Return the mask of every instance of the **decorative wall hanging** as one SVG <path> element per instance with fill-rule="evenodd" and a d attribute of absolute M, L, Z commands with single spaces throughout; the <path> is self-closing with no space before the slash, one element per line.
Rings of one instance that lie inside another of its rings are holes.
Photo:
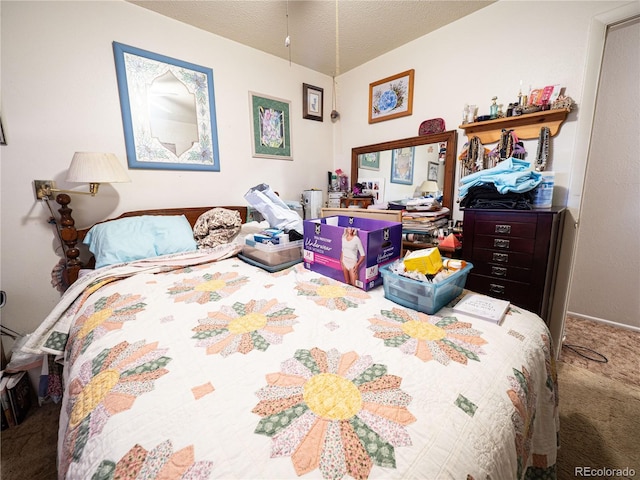
<path fill-rule="evenodd" d="M 304 83 L 303 84 L 303 118 L 312 120 L 323 121 L 323 88 L 317 87 Z"/>
<path fill-rule="evenodd" d="M 413 98 L 414 70 L 412 69 L 393 76 L 371 83 L 369 87 L 369 123 L 374 123 L 399 117 L 411 115 Z"/>
<path fill-rule="evenodd" d="M 290 105 L 289 101 L 251 92 L 249 92 L 251 113 L 252 147 L 252 155 L 256 157 L 292 160 Z"/>
<path fill-rule="evenodd" d="M 445 121 L 441 118 L 433 118 L 435 119 L 426 120 L 421 123 L 419 127 L 418 135 L 428 135 L 445 132 L 446 128 L 445 125 Z"/>
<path fill-rule="evenodd" d="M 391 183 L 411 185 L 413 184 L 413 172 L 415 147 L 405 147 L 407 148 L 393 149 L 392 154 L 391 172 L 390 181 Z"/>
<path fill-rule="evenodd" d="M 213 77 L 212 69 L 200 66 L 119 43 L 113 41 L 113 46 L 129 168 L 220 171 Z"/>

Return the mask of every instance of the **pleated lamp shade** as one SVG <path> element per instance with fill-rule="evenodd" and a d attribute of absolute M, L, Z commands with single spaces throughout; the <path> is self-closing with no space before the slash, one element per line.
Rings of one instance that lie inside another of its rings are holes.
<path fill-rule="evenodd" d="M 73 157 L 67 173 L 66 181 L 77 183 L 118 183 L 131 181 L 127 173 L 120 163 L 115 154 L 109 153 L 87 152 L 76 152 Z"/>

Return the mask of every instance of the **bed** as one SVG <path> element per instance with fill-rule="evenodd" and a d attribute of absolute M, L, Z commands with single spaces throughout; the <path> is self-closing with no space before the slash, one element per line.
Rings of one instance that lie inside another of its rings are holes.
<path fill-rule="evenodd" d="M 473 479 L 554 478 L 558 437 L 558 392 L 550 335 L 544 322 L 533 313 L 512 307 L 501 326 L 455 313 L 448 306 L 430 316 L 385 300 L 382 286 L 367 292 L 306 270 L 302 263 L 272 274 L 238 259 L 238 240 L 250 224 L 246 222 L 235 240 L 217 246 L 118 263 L 82 273 L 30 339 L 25 351 L 61 355 L 64 362 L 64 388 L 59 431 L 58 478 L 169 478 L 202 479 L 370 478 Z M 138 212 L 134 215 L 179 214 L 180 210 Z M 208 208 L 190 210 L 189 225 Z M 243 207 L 226 207 L 245 213 Z"/>

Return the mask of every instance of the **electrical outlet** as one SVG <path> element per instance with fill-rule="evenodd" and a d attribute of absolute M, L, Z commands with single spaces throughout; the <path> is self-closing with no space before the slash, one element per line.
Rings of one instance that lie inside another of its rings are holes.
<path fill-rule="evenodd" d="M 36 197 L 38 200 L 42 200 L 43 198 L 47 197 L 46 191 L 52 188 L 56 188 L 56 183 L 52 180 L 34 180 L 34 185 Z"/>

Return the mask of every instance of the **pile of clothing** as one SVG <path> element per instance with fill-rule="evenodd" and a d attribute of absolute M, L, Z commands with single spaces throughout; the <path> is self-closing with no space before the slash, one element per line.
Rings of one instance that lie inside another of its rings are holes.
<path fill-rule="evenodd" d="M 497 164 L 495 167 L 475 172 L 461 178 L 459 192 L 460 206 L 464 208 L 532 209 L 533 193 L 535 189 L 542 181 L 542 175 L 538 172 L 531 170 L 531 163 L 525 160 L 510 157 Z"/>

